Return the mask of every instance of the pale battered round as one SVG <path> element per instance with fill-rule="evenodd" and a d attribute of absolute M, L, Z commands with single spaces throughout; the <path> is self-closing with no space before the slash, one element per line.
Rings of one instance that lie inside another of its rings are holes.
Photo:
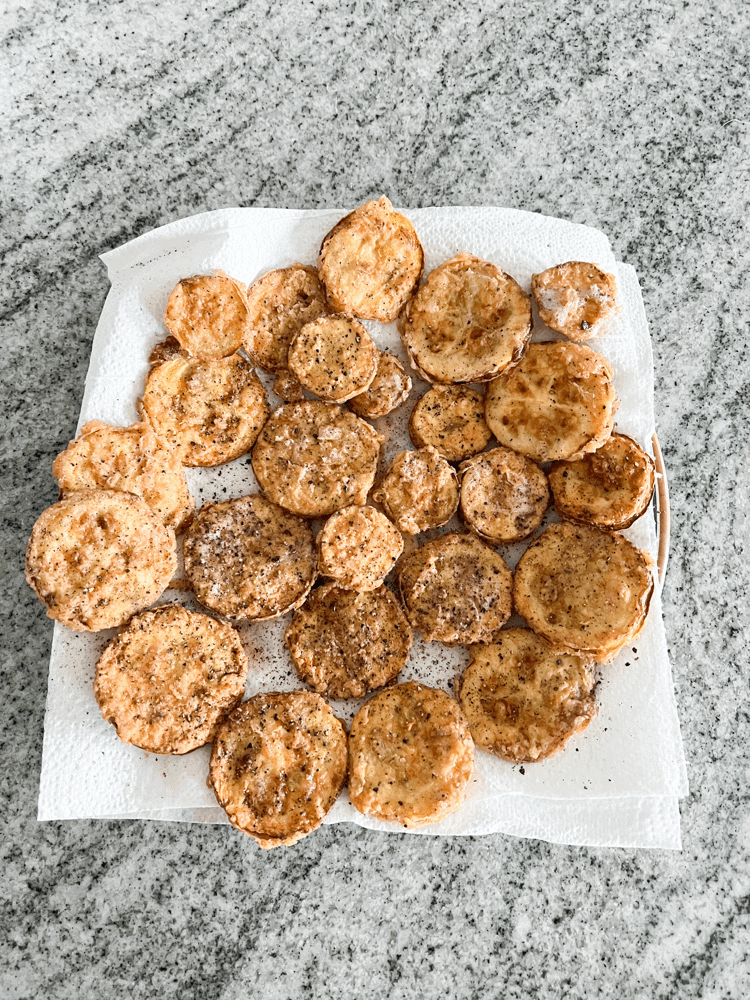
<path fill-rule="evenodd" d="M 303 606 L 295 612 L 285 634 L 285 641 L 299 677 L 317 692 L 336 699 L 359 698 L 392 681 L 406 664 L 412 644 L 412 631 L 399 603 L 386 586 L 362 593 L 343 589 L 335 583 L 328 583 L 314 589 Z"/>
<path fill-rule="evenodd" d="M 567 342 L 530 343 L 527 354 L 514 369 L 494 380 L 487 389 L 485 411 L 487 423 L 500 443 L 537 461 L 574 460 L 599 448 L 611 434 L 618 402 L 611 365 L 603 356 L 584 346 Z"/>
<path fill-rule="evenodd" d="M 469 724 L 475 745 L 513 763 L 533 762 L 547 758 L 561 750 L 569 738 L 584 729 L 596 715 L 596 682 L 594 660 L 589 656 L 555 647 L 529 629 L 515 628 L 502 631 L 495 644 L 475 644 L 470 649 L 471 659 L 459 682 L 458 699 Z"/>
<path fill-rule="evenodd" d="M 465 798 L 474 763 L 474 749 L 468 724 L 456 701 L 445 692 L 412 681 L 389 688 L 375 695 L 363 705 L 353 720 L 349 740 L 349 799 L 358 811 L 378 819 L 400 823 L 408 829 L 439 822 L 460 808 Z"/>
<path fill-rule="evenodd" d="M 448 522 L 458 508 L 459 498 L 458 480 L 455 471 L 447 461 L 441 457 L 435 448 L 429 447 L 413 451 L 401 451 L 394 457 L 373 497 L 373 501 L 381 506 L 400 531 L 409 534 L 415 534 L 441 526 Z"/>
<path fill-rule="evenodd" d="M 468 385 L 436 385 L 426 392 L 414 407 L 409 422 L 409 435 L 416 448 L 432 446 L 449 462 L 459 462 L 483 451 L 493 436 L 485 420 L 485 408 L 484 393 Z"/>
<path fill-rule="evenodd" d="M 210 762 L 209 783 L 232 825 L 252 838 L 264 849 L 293 844 L 319 827 L 341 791 L 346 780 L 348 756 L 346 730 L 322 697 L 309 691 L 258 694 L 235 708 L 220 726 L 215 738 Z"/>
<path fill-rule="evenodd" d="M 227 624 L 174 603 L 134 616 L 125 629 L 108 644 L 96 665 L 94 692 L 104 719 L 114 725 L 121 740 L 157 754 L 185 754 L 213 740 L 216 728 L 223 716 L 240 702 L 243 696 L 248 663 L 239 635 Z"/>
<path fill-rule="evenodd" d="M 353 505 L 335 512 L 329 517 L 318 536 L 319 570 L 322 575 L 334 579 L 340 587 L 359 592 L 373 590 L 381 586 L 385 578 L 395 565 L 404 548 L 403 537 L 400 532 L 383 513 L 371 507 Z"/>
<path fill-rule="evenodd" d="M 324 239 L 319 253 L 318 272 L 325 287 L 328 304 L 332 310 L 362 319 L 369 319 L 387 323 L 394 321 L 418 284 L 424 266 L 424 254 L 413 225 L 406 217 L 394 210 L 388 198 L 382 197 L 376 201 L 368 201 L 340 220 Z"/>
<path fill-rule="evenodd" d="M 275 618 L 299 606 L 310 591 L 317 576 L 317 555 L 314 537 L 307 522 L 295 516 L 257 493 L 236 499 L 204 505 L 197 513 L 185 536 L 183 549 L 186 575 L 201 605 L 230 619 L 262 621 Z"/>
<path fill-rule="evenodd" d="M 336 404 L 316 400 L 286 404 L 279 407 L 266 423 L 253 449 L 252 460 L 253 469 L 261 489 L 271 499 L 293 513 L 308 517 L 326 516 L 350 504 L 364 504 L 375 477 L 380 449 L 383 439 L 370 424 Z"/>
<path fill-rule="evenodd" d="M 614 432 L 609 439 L 596 451 L 575 462 L 557 462 L 548 473 L 556 512 L 564 519 L 594 525 L 605 530 L 621 530 L 627 528 L 646 511 L 651 500 L 655 483 L 655 470 L 653 460 L 632 438 Z"/>
<path fill-rule="evenodd" d="M 399 332 L 412 364 L 429 382 L 445 384 L 488 381 L 515 364 L 523 354 L 532 330 L 531 300 L 514 279 L 494 264 L 463 252 L 431 271 L 421 288 L 407 304 L 399 320 Z"/>
<path fill-rule="evenodd" d="M 499 553 L 472 534 L 449 533 L 426 542 L 401 560 L 398 570 L 399 585 L 407 616 L 413 628 L 422 632 L 425 641 L 437 640 L 448 646 L 494 641 L 511 614 L 512 608 L 511 594 L 512 574 Z"/>
<path fill-rule="evenodd" d="M 550 268 L 532 276 L 532 293 L 542 321 L 550 328 L 577 342 L 588 340 L 600 334 L 616 307 L 617 290 L 614 276 L 603 271 L 592 263 L 571 261 Z"/>
<path fill-rule="evenodd" d="M 48 616 L 77 631 L 96 631 L 122 625 L 134 614 L 147 608 L 157 600 L 168 586 L 177 566 L 174 531 L 164 525 L 156 513 L 139 496 L 117 490 L 92 489 L 69 494 L 41 514 L 33 528 L 26 552 L 26 580 L 46 606 Z"/>
<path fill-rule="evenodd" d="M 544 471 L 532 460 L 508 448 L 499 447 L 482 453 L 464 462 L 459 468 L 460 484 L 460 513 L 466 523 L 480 537 L 494 544 L 507 544 L 528 537 L 542 522 L 549 503 L 549 489 Z"/>
<path fill-rule="evenodd" d="M 623 646 L 635 638 L 645 622 L 654 585 L 652 572 L 646 555 L 621 535 L 602 531 L 596 528 L 565 522 L 549 525 L 518 561 L 514 576 L 513 597 L 516 609 L 533 629 L 553 644 L 592 654 L 600 664 L 610 662 Z"/>
<path fill-rule="evenodd" d="M 216 360 L 201 361 L 181 350 L 175 338 L 169 338 L 153 350 L 149 360 L 152 367 L 147 376 L 140 408 L 159 435 L 175 451 L 184 467 L 215 466 L 233 460 L 250 450 L 270 412 L 265 390 L 251 364 L 239 354 Z"/>
<path fill-rule="evenodd" d="M 181 280 L 170 294 L 164 318 L 164 322 L 170 333 L 190 355 L 205 361 L 228 357 L 241 349 L 246 332 L 248 316 L 245 288 L 238 281 L 218 271 L 212 275 L 198 275 Z"/>
<path fill-rule="evenodd" d="M 398 408 L 409 396 L 412 386 L 412 381 L 399 360 L 387 352 L 381 352 L 375 377 L 366 390 L 349 401 L 349 408 L 360 417 L 374 419 L 384 416 Z"/>
<path fill-rule="evenodd" d="M 299 330 L 289 348 L 288 360 L 289 368 L 300 384 L 319 397 L 332 402 L 343 403 L 368 388 L 376 375 L 380 353 L 363 325 L 356 320 L 341 314 L 320 317 L 306 324 Z"/>

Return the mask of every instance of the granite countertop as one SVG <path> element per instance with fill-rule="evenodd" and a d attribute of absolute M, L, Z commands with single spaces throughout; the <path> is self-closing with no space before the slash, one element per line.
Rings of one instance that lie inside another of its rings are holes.
<path fill-rule="evenodd" d="M 54 5 L 8 5 L 0 21 L 3 109 L 2 282 L 4 455 L 1 534 L 6 578 L 3 597 L 1 996 L 10 998 L 151 997 L 210 998 L 387 997 L 622 998 L 744 998 L 750 994 L 749 618 L 748 380 L 748 158 L 747 9 L 726 3 L 510 5 L 289 2 L 145 5 L 131 0 L 106 7 L 62 0 Z M 640 278 L 654 342 L 657 421 L 672 500 L 672 549 L 662 600 L 692 791 L 681 803 L 683 852 L 566 847 L 496 835 L 453 839 L 377 833 L 345 824 L 323 828 L 291 849 L 266 853 L 230 828 L 120 820 L 37 823 L 36 810 L 51 624 L 23 579 L 24 545 L 37 515 L 57 497 L 50 464 L 75 431 L 93 333 L 108 287 L 99 253 L 178 217 L 231 205 L 320 208 L 350 206 L 385 192 L 399 206 L 503 204 L 600 227 Z"/>

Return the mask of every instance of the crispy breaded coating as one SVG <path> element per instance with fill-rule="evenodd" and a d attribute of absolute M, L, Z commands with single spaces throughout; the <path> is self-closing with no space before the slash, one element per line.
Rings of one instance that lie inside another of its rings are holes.
<path fill-rule="evenodd" d="M 478 536 L 494 544 L 506 544 L 526 538 L 541 524 L 549 503 L 549 490 L 545 473 L 536 463 L 511 449 L 500 447 L 480 454 L 464 462 L 459 468 L 460 484 L 460 513 L 467 524 Z"/>
<path fill-rule="evenodd" d="M 441 526 L 448 522 L 458 508 L 459 496 L 458 481 L 455 471 L 446 460 L 439 455 L 435 448 L 429 447 L 414 451 L 401 451 L 394 457 L 373 497 L 373 502 L 381 505 L 400 531 L 409 534 L 415 534 Z"/>
<path fill-rule="evenodd" d="M 306 399 L 303 388 L 299 382 L 290 371 L 286 370 L 278 374 L 272 386 L 273 391 L 285 402 L 300 402 Z"/>
<path fill-rule="evenodd" d="M 592 263 L 571 261 L 550 268 L 532 276 L 532 292 L 542 321 L 550 328 L 577 342 L 586 341 L 600 334 L 615 309 L 617 292 L 614 276 L 603 271 Z"/>
<path fill-rule="evenodd" d="M 288 357 L 289 369 L 302 386 L 321 398 L 333 402 L 342 403 L 364 391 L 372 382 L 376 374 L 380 353 L 364 327 L 356 320 L 341 314 L 320 317 L 306 324 L 299 330 L 290 346 Z"/>
<path fill-rule="evenodd" d="M 376 375 L 366 390 L 349 400 L 348 406 L 357 415 L 370 419 L 375 419 L 386 415 L 396 409 L 408 398 L 412 387 L 412 381 L 399 360 L 387 352 L 380 352 Z"/>
<path fill-rule="evenodd" d="M 483 392 L 467 385 L 436 385 L 426 392 L 414 407 L 409 422 L 409 434 L 416 448 L 432 446 L 449 462 L 459 462 L 481 452 L 493 437 L 484 417 L 485 404 Z"/>
<path fill-rule="evenodd" d="M 333 578 L 340 587 L 355 591 L 369 591 L 380 587 L 402 553 L 404 546 L 402 534 L 381 512 L 371 507 L 353 505 L 335 512 L 329 517 L 318 536 L 319 570 L 322 575 Z"/>
<path fill-rule="evenodd" d="M 181 280 L 170 294 L 164 318 L 165 323 L 171 335 L 175 337 L 188 354 L 205 361 L 228 357 L 240 349 L 246 334 L 248 316 L 245 287 L 234 279 L 220 272 L 210 275 L 198 275 Z"/>

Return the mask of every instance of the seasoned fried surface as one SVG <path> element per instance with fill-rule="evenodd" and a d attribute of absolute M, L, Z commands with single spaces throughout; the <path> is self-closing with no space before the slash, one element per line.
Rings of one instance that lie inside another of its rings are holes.
<path fill-rule="evenodd" d="M 473 531 L 486 540 L 498 544 L 514 542 L 527 537 L 541 524 L 549 502 L 549 490 L 546 477 L 542 469 L 531 460 L 508 448 L 499 447 L 471 458 L 460 466 L 460 513 Z"/>
<path fill-rule="evenodd" d="M 393 411 L 407 399 L 412 387 L 412 381 L 399 360 L 387 352 L 380 352 L 377 370 L 374 378 L 367 389 L 350 400 L 348 405 L 353 412 L 361 417 L 372 419 L 384 416 Z"/>
<path fill-rule="evenodd" d="M 467 723 L 458 705 L 446 692 L 409 681 L 375 694 L 360 710 L 352 723 L 349 745 L 349 799 L 360 812 L 378 819 L 401 823 L 408 829 L 439 822 L 462 805 L 473 769 L 473 744 Z"/>
<path fill-rule="evenodd" d="M 476 644 L 470 648 L 471 660 L 460 679 L 459 700 L 476 746 L 514 763 L 532 762 L 546 758 L 561 750 L 571 736 L 584 729 L 596 715 L 594 660 L 590 657 L 555 647 L 529 629 L 516 628 L 501 631 L 495 644 Z"/>
<path fill-rule="evenodd" d="M 493 264 L 464 252 L 445 262 L 429 274 L 424 284 L 406 306 L 399 320 L 399 332 L 412 363 L 430 382 L 445 383 L 483 382 L 493 378 L 510 367 L 522 356 L 531 333 L 531 300 L 514 279 Z"/>
<path fill-rule="evenodd" d="M 595 528 L 563 522 L 549 526 L 521 557 L 515 571 L 513 589 L 515 607 L 533 629 L 553 644 L 589 653 L 600 663 L 610 662 L 624 645 L 636 636 L 644 624 L 653 588 L 653 576 L 645 554 L 621 535 L 605 532 Z"/>
<path fill-rule="evenodd" d="M 121 740 L 155 753 L 184 754 L 212 741 L 217 725 L 225 713 L 235 707 L 243 697 L 248 664 L 239 636 L 229 625 L 172 603 L 134 616 L 124 630 L 108 644 L 96 665 L 94 692 L 104 718 L 114 725 Z"/>
<path fill-rule="evenodd" d="M 206 505 L 198 511 L 185 537 L 184 544 L 185 573 L 199 601 L 207 608 L 234 620 L 262 620 L 273 619 L 300 605 L 311 588 L 317 575 L 317 556 L 314 537 L 307 523 L 257 493 L 240 498 Z"/>
<path fill-rule="evenodd" d="M 586 341 L 598 335 L 615 309 L 617 291 L 614 277 L 589 262 L 571 261 L 550 268 L 532 276 L 532 293 L 536 302 L 540 317 L 547 326 L 574 341 Z"/>
<path fill-rule="evenodd" d="M 412 632 L 400 605 L 386 586 L 362 593 L 343 589 L 335 583 L 329 583 L 315 589 L 301 608 L 296 611 L 285 633 L 285 641 L 299 677 L 318 692 L 333 698 L 358 698 L 392 681 L 406 664 L 412 643 Z"/>
<path fill-rule="evenodd" d="M 322 316 L 303 326 L 296 335 L 289 349 L 288 358 L 289 369 L 301 385 L 325 400 L 342 403 L 363 391 L 371 384 L 377 371 L 380 353 L 361 322 L 341 314 Z"/>
<path fill-rule="evenodd" d="M 194 506 L 179 456 L 158 439 L 149 423 L 142 422 L 126 427 L 118 427 L 91 420 L 83 426 L 79 435 L 54 461 L 52 470 L 62 494 L 96 488 L 123 490 L 141 497 L 157 513 L 164 524 L 177 531 L 190 518 Z"/>
<path fill-rule="evenodd" d="M 368 201 L 338 222 L 324 239 L 319 253 L 318 270 L 326 291 L 327 300 L 332 310 L 363 319 L 371 319 L 386 323 L 394 321 L 418 283 L 423 269 L 424 255 L 414 227 L 406 217 L 396 212 L 385 196 L 375 201 Z"/>
<path fill-rule="evenodd" d="M 359 592 L 373 590 L 381 586 L 403 551 L 403 536 L 385 515 L 371 507 L 353 505 L 335 512 L 329 517 L 318 536 L 319 570 L 322 575 L 333 578 L 340 587 Z"/>
<path fill-rule="evenodd" d="M 336 718 L 323 698 L 312 692 L 296 692 L 259 694 L 243 703 L 228 716 L 217 732 L 211 757 L 209 780 L 219 803 L 234 826 L 251 837 L 263 848 L 291 845 L 318 828 L 344 786 L 347 769 L 347 736 L 343 724 Z"/>
<path fill-rule="evenodd" d="M 253 449 L 252 462 L 254 472 L 263 492 L 271 499 L 293 513 L 308 517 L 326 516 L 343 507 L 352 504 L 364 504 L 376 474 L 378 457 L 383 438 L 365 421 L 337 405 L 316 400 L 283 405 L 275 411 L 264 427 Z"/>
<path fill-rule="evenodd" d="M 421 398 L 413 409 L 409 423 L 409 432 L 411 439 L 417 448 L 432 446 L 448 461 L 459 462 L 481 452 L 493 437 L 484 417 L 484 394 L 475 388 L 465 385 L 435 385 Z"/>
<path fill-rule="evenodd" d="M 425 641 L 437 640 L 449 646 L 494 641 L 512 612 L 511 595 L 512 575 L 501 556 L 478 538 L 468 534 L 449 533 L 425 543 L 403 559 L 398 570 L 399 585 L 407 616 L 412 626 L 423 633 Z"/>
<path fill-rule="evenodd" d="M 306 399 L 303 388 L 298 381 L 290 371 L 286 370 L 278 374 L 273 384 L 273 391 L 285 402 L 300 402 Z"/>
<path fill-rule="evenodd" d="M 614 386 L 612 369 L 604 357 L 584 346 L 565 342 L 530 343 L 527 354 L 514 369 L 494 380 L 487 389 L 485 409 L 487 423 L 499 442 L 537 461 L 574 460 L 600 447 L 610 435 L 618 402 Z"/>
<path fill-rule="evenodd" d="M 414 534 L 446 524 L 457 510 L 459 499 L 458 481 L 454 469 L 431 446 L 415 451 L 402 451 L 396 455 L 386 472 L 380 485 L 373 495 L 374 502 L 380 504 L 399 530 L 408 534 Z"/>
<path fill-rule="evenodd" d="M 46 606 L 48 616 L 78 631 L 96 631 L 124 624 L 134 614 L 150 606 L 166 589 L 177 565 L 174 533 L 140 497 L 117 490 L 92 489 L 69 494 L 41 514 L 33 528 L 26 552 L 26 580 Z"/>
<path fill-rule="evenodd" d="M 165 314 L 164 321 L 170 333 L 189 354 L 201 360 L 213 360 L 230 356 L 242 346 L 246 331 L 248 316 L 245 288 L 232 278 L 221 273 L 210 275 L 197 275 L 180 281 L 170 295 Z"/>
<path fill-rule="evenodd" d="M 270 412 L 265 390 L 250 363 L 238 354 L 222 359 L 202 361 L 192 357 L 182 350 L 174 338 L 169 338 L 153 350 L 150 359 L 151 368 L 147 377 L 141 403 L 143 410 L 159 436 L 171 446 L 185 467 L 215 466 L 239 457 L 251 448 Z"/>

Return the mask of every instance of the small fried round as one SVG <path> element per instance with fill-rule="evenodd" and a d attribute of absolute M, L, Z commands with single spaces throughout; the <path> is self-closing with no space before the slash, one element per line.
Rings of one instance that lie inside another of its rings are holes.
<path fill-rule="evenodd" d="M 369 319 L 387 323 L 394 321 L 418 284 L 424 265 L 424 254 L 413 225 L 406 217 L 394 210 L 388 198 L 382 197 L 376 201 L 368 201 L 340 220 L 324 239 L 319 253 L 318 271 L 325 288 L 328 304 L 332 310 L 362 319 Z"/>
<path fill-rule="evenodd" d="M 200 604 L 230 619 L 263 621 L 275 618 L 301 605 L 317 577 L 317 555 L 314 537 L 307 522 L 295 516 L 257 493 L 236 499 L 204 505 L 197 513 L 185 536 L 183 547 L 186 575 Z"/>
<path fill-rule="evenodd" d="M 333 402 L 342 403 L 364 391 L 372 382 L 377 371 L 380 352 L 361 323 L 341 314 L 320 317 L 306 324 L 299 330 L 289 348 L 288 359 L 289 368 L 300 384 L 321 398 Z"/>
<path fill-rule="evenodd" d="M 362 592 L 377 589 L 394 566 L 404 547 L 402 535 L 385 515 L 371 507 L 353 505 L 335 512 L 329 517 L 318 536 L 319 570 L 321 574 L 334 579 L 339 586 L 349 590 Z"/>
<path fill-rule="evenodd" d="M 617 292 L 615 278 L 591 263 L 572 261 L 549 268 L 532 276 L 532 293 L 542 321 L 550 328 L 577 342 L 588 340 L 598 335 L 615 309 Z"/>
<path fill-rule="evenodd" d="M 413 628 L 422 632 L 425 641 L 437 640 L 449 646 L 495 641 L 500 630 L 510 616 L 512 608 L 511 593 L 512 575 L 500 554 L 471 534 L 448 533 L 423 544 L 401 560 L 398 570 L 399 585 L 407 616 Z"/>
<path fill-rule="evenodd" d="M 586 728 L 597 712 L 595 694 L 596 683 L 594 662 L 591 657 L 555 647 L 529 629 L 517 628 L 502 630 L 495 644 L 475 644 L 470 649 L 470 663 L 460 678 L 458 699 L 469 724 L 474 743 L 484 750 L 514 763 L 534 762 L 551 756 L 561 750 L 570 737 Z"/>
<path fill-rule="evenodd" d="M 152 605 L 168 586 L 177 566 L 174 533 L 139 496 L 117 490 L 91 489 L 69 494 L 41 514 L 33 528 L 26 552 L 26 580 L 46 606 L 48 616 L 77 631 L 96 631 L 122 625 L 134 614 Z"/>
<path fill-rule="evenodd" d="M 381 352 L 375 377 L 366 390 L 349 400 L 349 408 L 360 417 L 375 419 L 386 415 L 396 409 L 408 398 L 412 387 L 412 381 L 399 360 L 387 352 Z"/>
<path fill-rule="evenodd" d="M 388 468 L 380 485 L 373 495 L 373 501 L 383 506 L 386 513 L 401 532 L 415 534 L 444 525 L 457 511 L 459 499 L 458 480 L 455 471 L 445 459 L 441 457 L 435 448 L 429 447 L 414 451 L 402 451 L 397 454 Z"/>
<path fill-rule="evenodd" d="M 218 271 L 212 275 L 198 275 L 181 280 L 170 294 L 164 318 L 164 322 L 172 336 L 176 338 L 187 353 L 203 361 L 214 360 L 232 355 L 242 346 L 246 332 L 248 316 L 245 288 L 238 281 Z"/>
<path fill-rule="evenodd" d="M 147 377 L 140 407 L 158 434 L 175 451 L 184 467 L 215 466 L 232 460 L 246 453 L 251 448 L 270 412 L 265 390 L 250 363 L 238 354 L 222 359 L 201 361 L 181 350 L 176 340 L 170 337 L 153 350 L 149 360 L 151 368 Z"/>
<path fill-rule="evenodd" d="M 526 538 L 541 524 L 549 503 L 549 490 L 545 473 L 536 463 L 511 449 L 499 447 L 473 457 L 460 465 L 460 513 L 472 531 L 485 540 L 497 544 L 506 544 Z"/>
<path fill-rule="evenodd" d="M 474 763 L 473 743 L 467 722 L 457 703 L 444 691 L 408 681 L 379 692 L 363 705 L 353 720 L 349 740 L 349 799 L 358 811 L 378 819 L 400 823 L 408 829 L 439 822 L 460 808 L 465 798 Z"/>
<path fill-rule="evenodd" d="M 646 555 L 620 534 L 605 532 L 593 527 L 562 522 L 548 526 L 523 554 L 516 567 L 513 584 L 513 598 L 516 609 L 536 632 L 555 645 L 591 654 L 600 663 L 609 663 L 623 646 L 636 637 L 645 622 L 654 585 L 652 572 Z"/>
<path fill-rule="evenodd" d="M 223 716 L 240 702 L 243 696 L 248 664 L 238 633 L 227 624 L 174 603 L 134 616 L 125 629 L 108 644 L 96 665 L 94 692 L 104 719 L 114 725 L 121 740 L 157 754 L 185 754 L 213 740 L 216 728 Z"/>
<path fill-rule="evenodd" d="M 618 403 L 611 366 L 603 356 L 583 346 L 567 342 L 530 343 L 527 354 L 514 369 L 494 380 L 488 387 L 485 404 L 485 417 L 490 428 L 500 443 L 537 461 L 574 460 L 599 448 L 610 435 Z"/>
<path fill-rule="evenodd" d="M 632 438 L 614 432 L 609 439 L 596 451 L 574 462 L 557 462 L 548 473 L 556 512 L 564 519 L 594 525 L 605 530 L 621 530 L 627 528 L 645 512 L 651 500 L 655 483 L 655 470 L 653 460 Z"/>
<path fill-rule="evenodd" d="M 449 462 L 459 462 L 481 452 L 490 441 L 492 434 L 485 420 L 484 411 L 485 407 L 484 394 L 470 385 L 436 385 L 426 392 L 414 407 L 409 422 L 409 435 L 416 448 L 432 446 Z"/>
<path fill-rule="evenodd" d="M 463 252 L 431 271 L 422 287 L 407 304 L 399 319 L 399 332 L 412 364 L 429 382 L 445 384 L 488 381 L 515 364 L 524 353 L 532 330 L 531 299 L 513 279 L 494 264 Z"/>
<path fill-rule="evenodd" d="M 264 849 L 291 845 L 319 827 L 341 791 L 346 780 L 348 755 L 346 730 L 320 695 L 307 691 L 258 694 L 233 710 L 216 732 L 210 763 L 209 783 L 232 825 L 250 836 Z"/>

